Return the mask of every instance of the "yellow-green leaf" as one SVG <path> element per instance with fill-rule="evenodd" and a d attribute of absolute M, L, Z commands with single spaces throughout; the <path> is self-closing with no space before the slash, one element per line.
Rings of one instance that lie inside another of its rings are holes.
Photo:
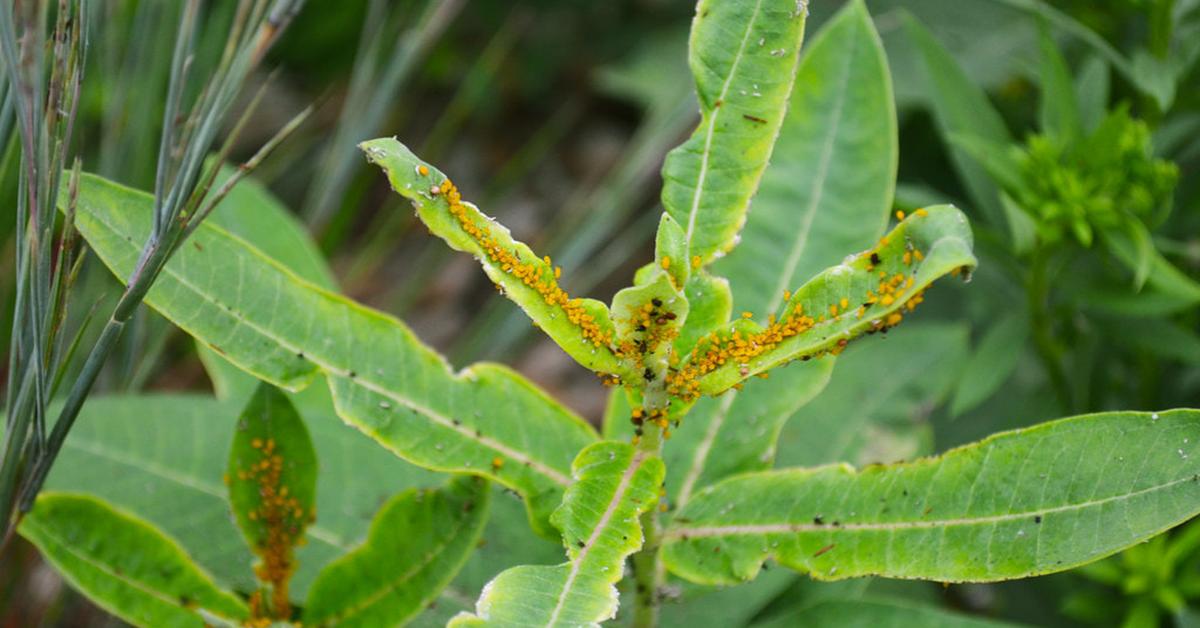
<path fill-rule="evenodd" d="M 327 566 L 314 582 L 304 609 L 303 621 L 305 626 L 372 627 L 401 625 L 425 609 L 457 573 L 475 547 L 488 517 L 490 492 L 488 483 L 476 477 L 461 476 L 440 490 L 411 490 L 396 496 L 382 507 L 372 523 L 369 536 L 363 545 Z"/>
<path fill-rule="evenodd" d="M 197 628 L 207 625 L 209 616 L 237 622 L 248 617 L 248 609 L 237 597 L 219 589 L 176 542 L 146 522 L 116 510 L 97 499 L 81 495 L 47 492 L 39 497 L 34 508 L 24 519 L 20 527 L 21 534 L 39 548 L 45 558 L 74 586 L 103 608 L 132 624 L 149 628 L 168 626 L 191 626 Z"/>
<path fill-rule="evenodd" d="M 1153 412 L 1117 412 L 1080 416 L 999 434 L 935 457 L 894 465 L 874 465 L 858 470 L 846 465 L 756 473 L 733 477 L 697 495 L 675 518 L 664 535 L 666 563 L 672 571 L 690 580 L 705 583 L 728 583 L 753 578 L 767 557 L 823 580 L 875 575 L 953 582 L 1003 580 L 1063 571 L 1103 557 L 1140 542 L 1200 513 L 1200 410 Z"/>
<path fill-rule="evenodd" d="M 359 144 L 369 159 L 385 171 L 394 191 L 411 201 L 421 219 L 433 233 L 441 237 L 454 249 L 470 253 L 478 259 L 488 275 L 506 295 L 524 309 L 528 316 L 578 362 L 593 371 L 617 374 L 622 372 L 613 348 L 614 332 L 607 308 L 599 301 L 571 297 L 558 285 L 559 270 L 554 267 L 548 256 L 539 257 L 526 245 L 513 239 L 509 231 L 470 203 L 463 201 L 459 192 L 447 176 L 419 158 L 395 138 L 380 138 Z"/>

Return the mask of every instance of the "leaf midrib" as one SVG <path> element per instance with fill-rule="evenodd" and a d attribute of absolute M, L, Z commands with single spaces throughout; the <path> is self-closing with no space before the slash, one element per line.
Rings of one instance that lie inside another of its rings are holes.
<path fill-rule="evenodd" d="M 606 509 L 590 536 L 571 563 L 569 572 L 547 625 L 554 626 L 576 579 L 582 565 L 588 554 L 608 525 L 610 520 L 623 499 L 631 484 L 633 478 L 649 455 L 641 450 L 635 452 L 623 474 L 617 488 Z"/>
<path fill-rule="evenodd" d="M 845 61 L 841 72 L 837 74 L 840 78 L 835 107 L 832 108 L 833 120 L 827 127 L 827 133 L 823 142 L 815 180 L 820 182 L 805 210 L 801 230 L 790 251 L 782 273 L 765 312 L 770 313 L 775 312 L 782 303 L 782 293 L 791 283 L 806 245 L 818 207 L 823 199 L 826 188 L 828 170 L 831 164 L 834 144 L 841 123 L 850 74 L 849 70 L 858 48 L 855 41 L 849 53 L 845 57 Z"/>
<path fill-rule="evenodd" d="M 709 167 L 708 163 L 716 127 L 716 121 L 723 108 L 719 107 L 712 109 L 706 134 L 704 149 L 702 153 L 700 170 L 698 174 L 696 187 L 693 194 L 692 205 L 689 215 L 686 239 L 690 247 L 697 217 Z M 726 97 L 745 53 L 746 46 L 758 18 L 763 0 L 757 0 L 751 17 L 747 22 L 746 28 L 729 72 L 716 102 L 723 101 Z"/>
<path fill-rule="evenodd" d="M 327 361 L 306 352 L 304 357 L 327 375 L 337 375 L 376 394 L 385 397 L 421 414 L 438 425 L 456 432 L 465 438 L 495 450 L 537 472 L 564 488 L 571 483 L 568 476 L 551 467 L 491 438 L 479 435 L 464 425 L 455 424 L 453 420 L 370 380 L 367 374 L 360 374 L 352 370 L 339 368 Z M 168 264 L 163 271 L 201 300 L 213 305 L 215 310 L 231 317 L 290 352 L 299 353 L 304 349 L 276 336 L 256 323 L 246 318 L 239 312 L 223 309 L 201 289 L 178 273 L 172 265 Z M 94 212 L 88 215 L 98 224 L 102 225 L 119 240 L 123 239 L 120 232 L 115 226 L 104 219 L 105 213 Z M 286 269 L 279 267 L 280 271 L 295 282 L 303 284 L 308 282 L 296 276 Z M 179 327 L 197 337 L 190 325 L 173 321 Z M 218 236 L 225 235 L 223 231 L 209 227 L 211 233 Z M 325 292 L 318 287 L 310 284 L 314 290 Z M 232 356 L 225 356 L 233 363 Z M 452 375 L 457 381 L 460 375 Z"/>
<path fill-rule="evenodd" d="M 26 521 L 26 525 L 32 525 L 42 535 L 57 545 L 67 553 L 95 569 L 126 585 L 177 609 L 190 613 L 201 619 L 193 610 L 179 603 L 179 600 L 164 594 L 139 581 L 130 578 L 110 568 L 104 563 L 93 559 L 90 555 L 79 552 L 74 545 L 52 532 L 50 528 Z M 226 619 L 237 619 L 224 613 L 208 607 L 199 605 L 199 601 L 196 601 L 198 607 Z M 115 608 L 108 609 L 115 614 L 119 614 Z M 67 574 L 68 579 L 75 580 L 71 575 Z M 107 604 L 101 604 L 107 608 Z"/>
<path fill-rule="evenodd" d="M 1168 489 L 1183 483 L 1196 481 L 1196 476 L 1190 475 L 1166 483 L 1100 499 L 1042 509 L 995 515 L 989 515 L 971 518 L 956 518 L 922 521 L 902 521 L 882 523 L 842 523 L 838 525 L 805 523 L 788 523 L 748 524 L 717 526 L 680 527 L 669 529 L 663 539 L 738 536 L 809 532 L 870 531 L 895 531 L 995 524 L 1100 506 Z"/>

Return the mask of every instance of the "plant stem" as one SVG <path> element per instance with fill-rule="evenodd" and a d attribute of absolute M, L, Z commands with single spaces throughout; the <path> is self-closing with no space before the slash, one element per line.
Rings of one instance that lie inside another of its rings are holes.
<path fill-rule="evenodd" d="M 92 349 L 69 393 L 65 404 L 59 414 L 42 455 L 24 483 L 21 494 L 17 521 L 7 522 L 14 528 L 20 517 L 30 509 L 69 432 L 105 363 L 114 349 L 126 323 L 137 309 L 169 256 L 170 248 L 151 243 L 141 262 L 132 275 L 127 289 L 122 296 Z"/>
<path fill-rule="evenodd" d="M 1034 251 L 1030 264 L 1031 269 L 1027 286 L 1033 338 L 1038 354 L 1049 377 L 1063 412 L 1070 413 L 1073 405 L 1071 390 L 1061 360 L 1062 350 L 1054 341 L 1051 331 L 1051 315 L 1048 308 L 1049 294 L 1049 284 L 1047 276 L 1048 254 L 1045 250 Z"/>
<path fill-rule="evenodd" d="M 658 591 L 661 585 L 659 563 L 659 508 L 653 507 L 639 517 L 644 539 L 642 548 L 632 557 L 636 590 L 633 623 L 634 628 L 650 628 L 657 626 L 659 598 Z M 644 433 L 638 443 L 638 450 L 660 455 L 662 446 L 662 432 L 657 426 L 647 422 L 644 427 Z"/>
<path fill-rule="evenodd" d="M 5 546 L 15 526 L 9 526 L 15 502 L 15 495 L 23 451 L 26 443 L 29 424 L 32 413 L 30 403 L 33 397 L 31 391 L 34 371 L 28 370 L 23 381 L 16 402 L 13 406 L 12 421 L 5 435 L 5 445 L 3 463 L 0 467 L 0 523 L 3 527 L 3 535 L 0 539 L 0 551 Z"/>

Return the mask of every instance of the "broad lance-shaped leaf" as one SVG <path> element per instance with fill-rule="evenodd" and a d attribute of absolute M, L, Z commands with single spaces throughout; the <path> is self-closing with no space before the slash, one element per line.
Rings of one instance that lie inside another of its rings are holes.
<path fill-rule="evenodd" d="M 525 497 L 534 526 L 543 533 L 552 534 L 545 521 L 570 482 L 569 467 L 576 452 L 597 438 L 591 427 L 511 370 L 496 364 L 478 363 L 455 375 L 442 357 L 424 345 L 398 320 L 305 282 L 240 239 L 207 223 L 198 228 L 163 271 L 146 301 L 182 329 L 213 347 L 228 360 L 256 376 L 288 390 L 302 389 L 320 374 L 328 380 L 339 416 L 410 462 L 433 470 L 471 473 L 491 477 Z M 93 250 L 120 278 L 129 276 L 151 224 L 152 197 L 88 174 L 81 180 L 76 223 Z"/>
<path fill-rule="evenodd" d="M 165 626 L 187 626 L 200 628 L 220 619 L 236 623 L 249 617 L 249 611 L 239 598 L 218 588 L 177 543 L 149 524 L 119 511 L 92 497 L 49 492 L 39 496 L 34 508 L 22 521 L 20 531 L 69 582 L 101 607 L 133 625 L 154 628 Z"/>
<path fill-rule="evenodd" d="M 701 112 L 701 124 L 686 142 L 669 153 L 664 164 L 662 202 L 667 212 L 683 227 L 690 246 L 690 255 L 705 263 L 732 248 L 773 147 L 791 95 L 807 14 L 807 3 L 794 0 L 700 0 L 689 40 L 689 64 L 695 77 Z"/>
<path fill-rule="evenodd" d="M 715 395 L 758 373 L 791 361 L 839 352 L 851 339 L 867 332 L 883 331 L 899 323 L 905 313 L 913 310 L 923 299 L 923 292 L 933 281 L 947 274 L 970 270 L 977 264 L 972 252 L 972 235 L 964 214 L 949 205 L 918 210 L 881 239 L 877 247 L 853 256 L 816 276 L 790 295 L 779 314 L 772 314 L 765 327 L 753 321 L 749 312 L 726 330 L 706 336 L 668 381 L 670 392 L 687 400 L 702 394 Z"/>
<path fill-rule="evenodd" d="M 641 547 L 643 539 L 639 516 L 656 505 L 664 470 L 662 460 L 625 443 L 599 442 L 582 451 L 574 463 L 575 482 L 567 491 L 562 504 L 552 516 L 552 521 L 562 532 L 569 561 L 557 566 L 520 566 L 504 571 L 486 586 L 478 602 L 475 615 L 459 614 L 450 625 L 458 627 L 488 625 L 593 626 L 616 615 L 618 597 L 615 585 L 622 577 L 625 558 Z"/>
<path fill-rule="evenodd" d="M 863 2 L 850 2 L 809 41 L 801 57 L 790 105 L 742 233 L 739 246 L 713 266 L 716 273 L 730 280 L 738 309 L 765 314 L 778 310 L 783 294 L 853 252 L 871 247 L 885 231 L 892 202 L 898 158 L 897 124 L 889 71 L 882 44 Z"/>
<path fill-rule="evenodd" d="M 916 626 L 923 628 L 1016 628 L 1018 625 L 946 611 L 936 606 L 915 604 L 907 600 L 895 600 L 882 597 L 861 599 L 831 599 L 818 601 L 792 611 L 772 616 L 766 621 L 753 624 L 753 628 L 788 628 L 799 626 L 810 628 L 908 628 Z"/>
<path fill-rule="evenodd" d="M 858 471 L 846 465 L 756 473 L 731 478 L 697 495 L 676 517 L 664 534 L 666 565 L 678 575 L 701 583 L 728 583 L 753 578 L 767 557 L 823 580 L 873 575 L 952 582 L 1005 580 L 1062 571 L 1096 560 L 1142 541 L 1200 513 L 1200 410 L 1176 410 L 1156 413 L 1118 412 L 1080 416 L 999 434 L 938 456 L 896 465 L 873 465 Z"/>
<path fill-rule="evenodd" d="M 549 257 L 539 257 L 526 245 L 513 239 L 509 231 L 470 203 L 463 201 L 459 192 L 447 176 L 419 158 L 395 138 L 380 138 L 359 144 L 369 160 L 384 169 L 394 191 L 412 201 L 418 215 L 433 233 L 441 237 L 454 249 L 470 253 L 478 259 L 488 275 L 506 295 L 524 309 L 528 316 L 571 356 L 587 368 L 597 372 L 618 374 L 622 372 L 613 348 L 614 330 L 607 308 L 600 301 L 570 297 L 557 283 L 561 270 L 553 266 Z"/>
<path fill-rule="evenodd" d="M 272 258 L 302 278 L 332 292 L 337 289 L 334 275 L 316 243 L 299 220 L 260 182 L 249 177 L 239 182 L 215 208 L 207 221 L 245 240 L 265 255 Z M 200 340 L 196 339 L 197 352 L 208 373 L 217 397 L 242 402 L 250 398 L 257 386 L 258 380 L 231 364 Z M 213 187 L 219 187 L 235 173 L 234 167 L 224 165 Z M 310 387 L 304 390 L 310 396 L 306 401 L 318 395 L 328 398 L 328 392 L 317 387 Z"/>
<path fill-rule="evenodd" d="M 225 480 L 228 484 L 230 501 L 236 521 L 253 552 L 260 559 L 254 571 L 267 593 L 255 593 L 258 602 L 253 609 L 259 617 L 290 618 L 289 584 L 296 567 L 294 549 L 304 538 L 305 529 L 316 517 L 315 502 L 318 461 L 310 437 L 302 419 L 283 392 L 264 382 L 258 388 L 239 417 L 234 434 Z"/>
<path fill-rule="evenodd" d="M 460 476 L 444 488 L 435 490 L 412 490 L 396 496 L 382 507 L 372 524 L 369 536 L 365 544 L 326 567 L 313 584 L 303 615 L 304 626 L 372 627 L 401 625 L 425 609 L 457 573 L 476 546 L 488 517 L 490 495 L 489 484 L 478 477 Z"/>

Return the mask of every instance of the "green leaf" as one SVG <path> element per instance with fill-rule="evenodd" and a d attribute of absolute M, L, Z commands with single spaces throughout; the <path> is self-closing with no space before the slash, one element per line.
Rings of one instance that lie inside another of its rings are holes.
<path fill-rule="evenodd" d="M 793 626 L 804 626 L 808 628 L 906 628 L 914 626 L 925 628 L 1001 628 L 1012 624 L 950 612 L 931 606 L 916 605 L 911 602 L 884 598 L 867 598 L 851 600 L 823 600 L 809 606 L 771 618 L 767 621 L 754 624 L 754 628 L 785 628 Z"/>
<path fill-rule="evenodd" d="M 1085 59 L 1074 82 L 1075 93 L 1079 103 L 1079 116 L 1082 129 L 1085 133 L 1091 134 L 1107 115 L 1110 91 L 1109 65 L 1098 56 L 1092 55 Z"/>
<path fill-rule="evenodd" d="M 239 417 L 234 434 L 225 481 L 228 485 L 230 502 L 236 521 L 250 547 L 260 560 L 254 570 L 259 580 L 271 592 L 266 601 L 273 617 L 279 619 L 290 618 L 290 580 L 296 568 L 294 548 L 303 541 L 306 528 L 316 518 L 315 499 L 318 464 L 317 457 L 304 422 L 284 394 L 269 384 L 262 383 Z"/>
<path fill-rule="evenodd" d="M 935 280 L 949 273 L 972 269 L 977 263 L 971 251 L 972 237 L 964 215 L 952 206 L 940 206 L 916 211 L 885 236 L 875 248 L 850 257 L 807 282 L 789 298 L 781 311 L 765 327 L 744 317 L 722 332 L 708 335 L 670 378 L 671 392 L 686 399 L 700 394 L 717 395 L 751 376 L 794 360 L 815 358 L 827 353 L 837 353 L 853 338 L 867 332 L 881 331 L 899 323 L 905 311 L 911 311 L 922 299 L 922 292 Z"/>
<path fill-rule="evenodd" d="M 675 287 L 681 289 L 687 283 L 691 268 L 691 262 L 687 256 L 688 250 L 688 242 L 681 226 L 668 214 L 661 215 L 659 227 L 656 233 L 655 266 L 661 268 L 669 274 Z"/>
<path fill-rule="evenodd" d="M 613 349 L 614 329 L 607 309 L 599 300 L 571 298 L 558 284 L 559 270 L 553 266 L 548 256 L 539 257 L 526 245 L 513 239 L 509 231 L 469 203 L 463 202 L 459 193 L 447 176 L 419 158 L 394 138 L 380 138 L 359 144 L 369 160 L 384 169 L 394 191 L 411 201 L 421 219 L 434 234 L 442 238 L 454 249 L 470 253 L 478 259 L 488 275 L 506 295 L 520 306 L 534 322 L 579 363 L 596 372 L 622 374 L 618 358 Z"/>
<path fill-rule="evenodd" d="M 456 375 L 442 358 L 423 344 L 399 321 L 305 282 L 238 238 L 211 224 L 199 227 L 164 270 L 147 297 L 148 303 L 184 330 L 213 347 L 244 370 L 279 387 L 296 391 L 321 374 L 328 380 L 339 416 L 406 460 L 433 470 L 472 473 L 492 478 L 525 496 L 535 528 L 549 534 L 545 520 L 569 483 L 570 462 L 577 451 L 596 439 L 592 428 L 513 371 L 499 365 L 479 362 Z M 129 276 L 150 226 L 151 197 L 93 176 L 81 178 L 77 225 L 95 252 L 119 276 Z"/>
<path fill-rule="evenodd" d="M 38 547 L 44 557 L 75 587 L 103 608 L 131 624 L 153 628 L 164 626 L 207 626 L 207 614 L 227 620 L 242 620 L 249 616 L 247 607 L 236 597 L 219 589 L 209 576 L 200 569 L 176 542 L 148 523 L 114 509 L 101 501 L 87 496 L 45 492 L 38 499 L 34 508 L 23 520 L 19 532 Z"/>
<path fill-rule="evenodd" d="M 1114 256 L 1135 274 L 1135 278 L 1144 273 L 1146 283 L 1160 291 L 1191 303 L 1200 302 L 1200 284 L 1176 267 L 1152 246 L 1139 245 L 1137 236 L 1118 229 L 1108 229 L 1101 232 L 1104 244 Z"/>
<path fill-rule="evenodd" d="M 1107 556 L 1157 534 L 1200 513 L 1200 410 L 1176 410 L 1157 413 L 1116 412 L 1075 417 L 1000 434 L 936 457 L 898 465 L 875 465 L 857 471 L 846 465 L 747 474 L 727 480 L 696 496 L 664 533 L 665 564 L 677 574 L 704 584 L 752 579 L 767 556 L 821 580 L 871 575 L 949 581 L 994 581 L 1062 571 Z"/>
<path fill-rule="evenodd" d="M 372 523 L 370 533 L 365 544 L 327 566 L 318 577 L 310 591 L 303 618 L 305 626 L 370 626 L 401 625 L 425 609 L 457 573 L 476 546 L 488 517 L 490 497 L 489 484 L 477 478 L 462 475 L 443 489 L 422 491 L 412 490 L 396 496 L 382 507 Z"/>
<path fill-rule="evenodd" d="M 89 493 L 146 521 L 178 540 L 204 569 L 226 588 L 252 590 L 256 583 L 250 567 L 254 559 L 231 519 L 226 487 L 220 482 L 228 464 L 230 435 L 235 431 L 240 407 L 198 395 L 158 394 L 90 398 L 66 441 L 46 484 L 48 490 Z M 321 462 L 317 493 L 318 521 L 307 528 L 307 543 L 297 551 L 299 569 L 292 582 L 293 602 L 300 602 L 320 568 L 364 539 L 374 511 L 393 494 L 414 487 L 435 485 L 441 477 L 413 466 L 381 448 L 368 437 L 345 426 L 335 415 L 301 408 Z"/>
<path fill-rule="evenodd" d="M 1067 141 L 1082 136 L 1082 125 L 1080 119 L 1080 109 L 1069 68 L 1043 19 L 1039 24 L 1039 49 L 1040 53 L 1039 72 L 1040 85 L 1039 120 L 1041 130 L 1048 135 Z"/>
<path fill-rule="evenodd" d="M 700 125 L 686 142 L 669 153 L 664 164 L 662 202 L 665 209 L 683 228 L 689 243 L 689 260 L 697 255 L 703 264 L 732 249 L 784 118 L 795 77 L 808 6 L 790 0 L 700 0 L 689 40 L 689 64 L 696 81 L 701 117 Z"/>
<path fill-rule="evenodd" d="M 802 55 L 788 111 L 737 248 L 713 266 L 718 274 L 730 278 L 739 310 L 775 312 L 785 292 L 827 267 L 837 263 L 848 253 L 870 247 L 885 231 L 894 190 L 898 156 L 897 122 L 887 64 L 881 42 L 863 2 L 851 2 L 817 33 Z"/>
<path fill-rule="evenodd" d="M 337 290 L 333 273 L 316 244 L 303 225 L 267 188 L 252 178 L 246 178 L 239 182 L 215 208 L 206 220 L 245 240 L 264 254 L 309 282 L 328 290 Z M 223 399 L 248 400 L 257 387 L 258 381 L 231 364 L 201 341 L 195 340 L 198 354 L 208 373 L 217 396 Z M 213 187 L 219 187 L 235 172 L 233 167 L 224 165 Z M 320 391 L 327 398 L 329 393 Z M 320 390 L 314 387 L 305 390 Z"/>
<path fill-rule="evenodd" d="M 577 626 L 594 625 L 613 616 L 617 609 L 617 592 L 614 584 L 622 578 L 625 558 L 641 547 L 643 538 L 638 516 L 656 506 L 664 469 L 662 461 L 647 452 L 637 450 L 625 443 L 599 442 L 582 451 L 574 464 L 575 483 L 568 489 L 562 504 L 553 515 L 552 521 L 562 532 L 569 562 L 554 566 L 520 566 L 507 570 L 486 586 L 473 615 L 460 614 L 450 626 L 503 625 Z"/>
<path fill-rule="evenodd" d="M 904 15 L 904 26 L 908 36 L 919 51 L 925 67 L 930 89 L 928 101 L 932 108 L 935 121 L 943 137 L 948 138 L 954 135 L 972 134 L 994 144 L 1005 145 L 1011 144 L 1012 140 L 1000 115 L 991 104 L 983 90 L 975 85 L 950 54 L 924 26 L 910 16 Z M 1004 216 L 999 201 L 997 186 L 991 180 L 984 168 L 962 149 L 951 146 L 950 156 L 973 202 L 985 217 L 995 225 L 1004 225 Z"/>
<path fill-rule="evenodd" d="M 251 177 L 247 177 L 237 183 L 215 208 L 206 220 L 247 241 L 260 251 L 308 281 L 328 290 L 336 290 L 337 283 L 332 270 L 305 226 L 267 187 Z M 224 165 L 213 184 L 217 189 L 235 174 L 236 168 Z"/>
<path fill-rule="evenodd" d="M 1144 54 L 1140 55 L 1132 62 L 1124 56 L 1101 36 L 1069 15 L 1040 0 L 999 0 L 1004 4 L 1017 8 L 1045 19 L 1055 27 L 1081 40 L 1107 61 L 1134 86 L 1143 93 L 1154 98 L 1160 110 L 1165 111 L 1169 109 L 1175 95 L 1175 85 L 1168 72 L 1159 61 Z"/>
<path fill-rule="evenodd" d="M 709 274 L 706 269 L 701 268 L 692 272 L 684 289 L 684 294 L 689 306 L 688 315 L 674 343 L 675 355 L 686 355 L 703 336 L 727 324 L 730 319 L 733 305 L 730 284 L 727 279 Z"/>
<path fill-rule="evenodd" d="M 958 416 L 984 401 L 999 389 L 1014 371 L 1022 353 L 1030 331 L 1028 318 L 1024 310 L 1017 310 L 1000 318 L 988 328 L 981 338 L 978 345 L 964 366 L 951 405 L 951 415 Z"/>

